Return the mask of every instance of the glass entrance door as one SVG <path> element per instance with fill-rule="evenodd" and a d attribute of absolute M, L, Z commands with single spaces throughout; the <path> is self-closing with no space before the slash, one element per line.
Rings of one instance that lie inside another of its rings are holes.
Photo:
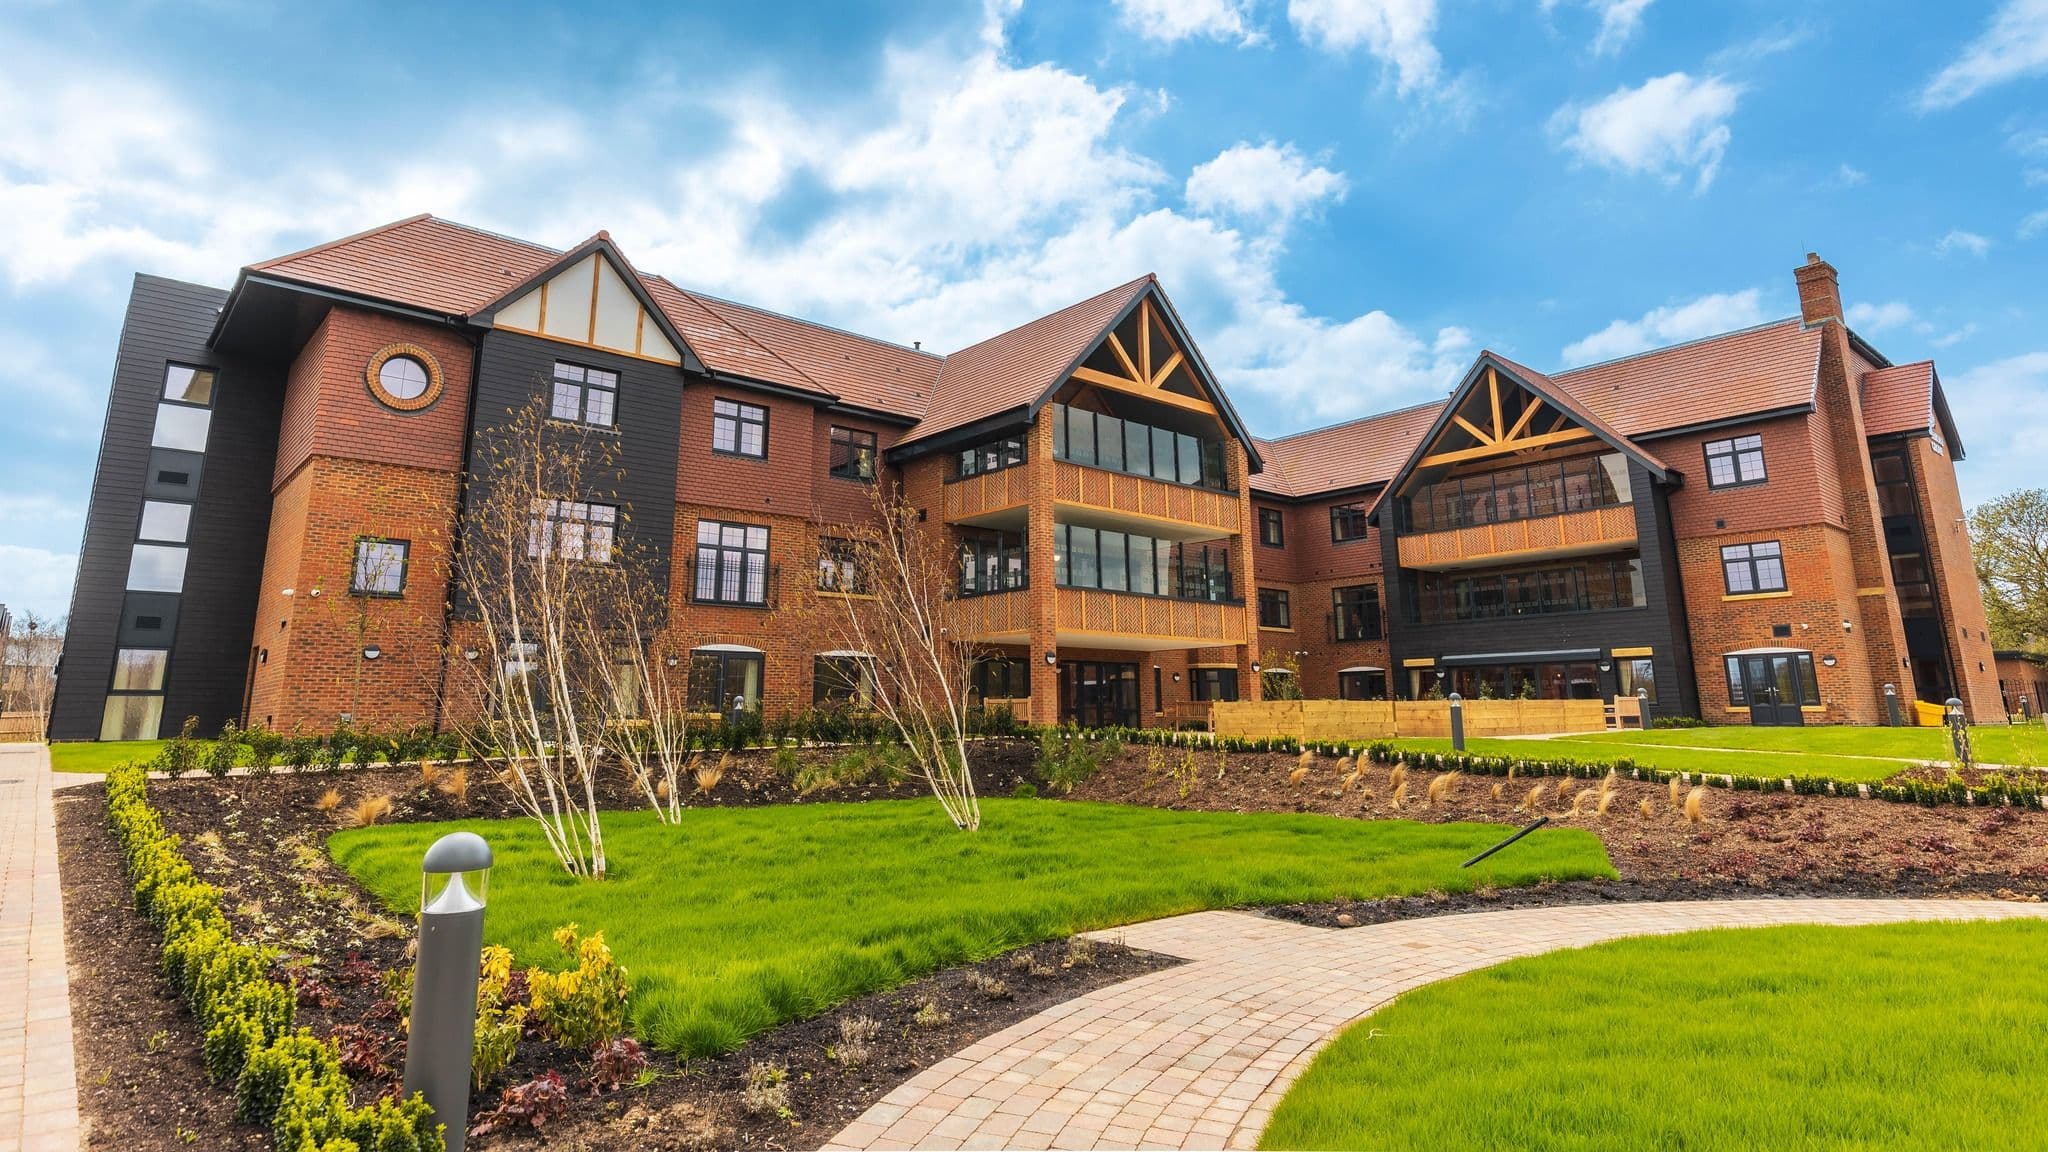
<path fill-rule="evenodd" d="M 1059 673 L 1062 720 L 1083 727 L 1138 726 L 1138 666 L 1134 663 L 1074 661 L 1061 663 Z"/>
<path fill-rule="evenodd" d="M 1743 657 L 1744 677 L 1752 724 L 1756 726 L 1798 726 L 1804 723 L 1800 705 L 1804 697 L 1797 658 L 1791 654 L 1766 654 Z"/>

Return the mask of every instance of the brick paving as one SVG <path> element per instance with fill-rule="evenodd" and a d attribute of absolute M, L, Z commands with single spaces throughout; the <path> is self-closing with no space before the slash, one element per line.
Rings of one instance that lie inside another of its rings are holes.
<path fill-rule="evenodd" d="M 47 749 L 40 745 L 0 745 L 0 1152 L 76 1152 L 80 1131 L 55 827 Z"/>
<path fill-rule="evenodd" d="M 1713 928 L 1803 924 L 1864 925 L 1918 920 L 2048 918 L 2048 905 L 1977 901 L 1894 899 L 1753 899 L 1524 909 L 1461 914 L 1345 929 L 1315 928 L 1235 911 L 1193 913 L 1093 935 L 1191 961 L 1067 1001 L 974 1044 L 899 1086 L 836 1136 L 827 1149 L 909 1148 L 936 1149 L 1252 1148 L 1281 1096 L 1339 1030 L 1415 987 L 1511 959 L 1625 937 Z"/>

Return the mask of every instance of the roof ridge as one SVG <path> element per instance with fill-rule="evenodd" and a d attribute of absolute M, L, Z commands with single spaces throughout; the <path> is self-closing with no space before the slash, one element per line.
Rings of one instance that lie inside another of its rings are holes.
<path fill-rule="evenodd" d="M 749 332 L 734 324 L 711 307 L 696 295 L 680 287 L 664 275 L 656 273 L 652 276 L 697 306 L 767 356 L 788 369 L 824 394 L 836 400 L 841 399 L 840 394 L 816 379 Z M 635 274 L 645 279 L 650 275 L 636 270 Z"/>
<path fill-rule="evenodd" d="M 1347 427 L 1446 403 L 1447 398 L 1420 402 L 1402 407 L 1359 416 L 1331 424 L 1306 429 L 1281 436 L 1262 440 L 1269 444 L 1277 444 L 1290 440 Z"/>
<path fill-rule="evenodd" d="M 281 264 L 302 258 L 417 222 L 433 218 L 430 213 L 418 213 L 411 216 L 381 224 L 248 266 L 251 270 L 267 270 Z"/>
<path fill-rule="evenodd" d="M 1105 297 L 1133 288 L 1137 285 L 1156 282 L 1156 273 L 1146 272 L 1140 276 L 1033 317 L 947 354 L 946 359 L 971 349 L 979 347 L 1038 323 Z"/>
<path fill-rule="evenodd" d="M 561 256 L 574 248 L 557 248 L 463 222 L 437 216 L 430 213 L 423 213 L 413 219 L 428 219 L 458 229 L 513 244 L 536 251 Z M 610 240 L 607 230 L 600 230 L 592 239 L 600 237 Z M 588 239 L 578 244 L 589 243 Z"/>
<path fill-rule="evenodd" d="M 1803 323 L 1800 317 L 1790 316 L 1745 327 L 1708 335 L 1668 345 L 1647 349 L 1627 355 L 1589 363 L 1547 375 L 1554 379 L 1672 351 L 1731 337 L 1760 331 L 1792 323 Z"/>
<path fill-rule="evenodd" d="M 882 345 L 943 362 L 944 355 L 883 338 L 872 336 L 776 310 L 693 289 L 686 289 L 671 283 L 679 291 L 691 296 L 785 320 L 800 325 L 834 333 L 864 342 Z"/>

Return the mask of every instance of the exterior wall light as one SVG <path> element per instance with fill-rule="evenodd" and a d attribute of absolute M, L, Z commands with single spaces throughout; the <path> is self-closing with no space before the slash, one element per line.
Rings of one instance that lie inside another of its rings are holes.
<path fill-rule="evenodd" d="M 1822 661 L 1823 665 L 1831 668 L 1836 666 L 1838 662 L 1836 657 L 1831 654 L 1823 656 Z"/>
<path fill-rule="evenodd" d="M 1049 650 L 1044 653 L 1044 662 L 1049 666 L 1056 666 L 1057 662 L 1057 654 L 1053 651 Z"/>
<path fill-rule="evenodd" d="M 373 661 L 379 659 L 383 654 L 381 648 L 376 645 L 370 645 L 363 648 L 361 654 L 363 659 Z"/>
<path fill-rule="evenodd" d="M 478 648 L 472 647 L 468 647 L 463 650 L 462 656 L 467 661 L 474 661 L 478 659 L 481 654 Z"/>
<path fill-rule="evenodd" d="M 1843 629 L 1846 634 L 1853 630 L 1853 625 L 1850 620 L 1844 619 L 1841 623 Z"/>
<path fill-rule="evenodd" d="M 1259 674 L 1261 671 L 1261 664 L 1255 660 L 1250 667 L 1253 674 Z"/>

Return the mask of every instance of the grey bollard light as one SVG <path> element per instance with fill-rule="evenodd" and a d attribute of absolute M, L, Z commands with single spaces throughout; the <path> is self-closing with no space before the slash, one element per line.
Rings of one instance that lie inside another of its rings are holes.
<path fill-rule="evenodd" d="M 1973 757 L 1962 700 L 1951 696 L 1945 703 L 1947 712 L 1946 717 L 1950 731 L 1958 766 L 1967 769 L 1973 767 Z"/>
<path fill-rule="evenodd" d="M 1454 691 L 1449 696 L 1449 715 L 1450 735 L 1454 751 L 1463 752 L 1465 748 L 1464 723 L 1462 712 L 1462 696 Z"/>
<path fill-rule="evenodd" d="M 484 910 L 493 852 L 482 837 L 467 831 L 448 834 L 431 845 L 423 858 L 420 924 L 413 997 L 403 1083 L 404 1095 L 422 1092 L 437 1121 L 445 1125 L 448 1152 L 463 1151 L 467 1126 Z"/>
<path fill-rule="evenodd" d="M 1897 690 L 1893 683 L 1885 683 L 1883 689 L 1889 726 L 1896 727 L 1902 726 L 1902 720 Z"/>

